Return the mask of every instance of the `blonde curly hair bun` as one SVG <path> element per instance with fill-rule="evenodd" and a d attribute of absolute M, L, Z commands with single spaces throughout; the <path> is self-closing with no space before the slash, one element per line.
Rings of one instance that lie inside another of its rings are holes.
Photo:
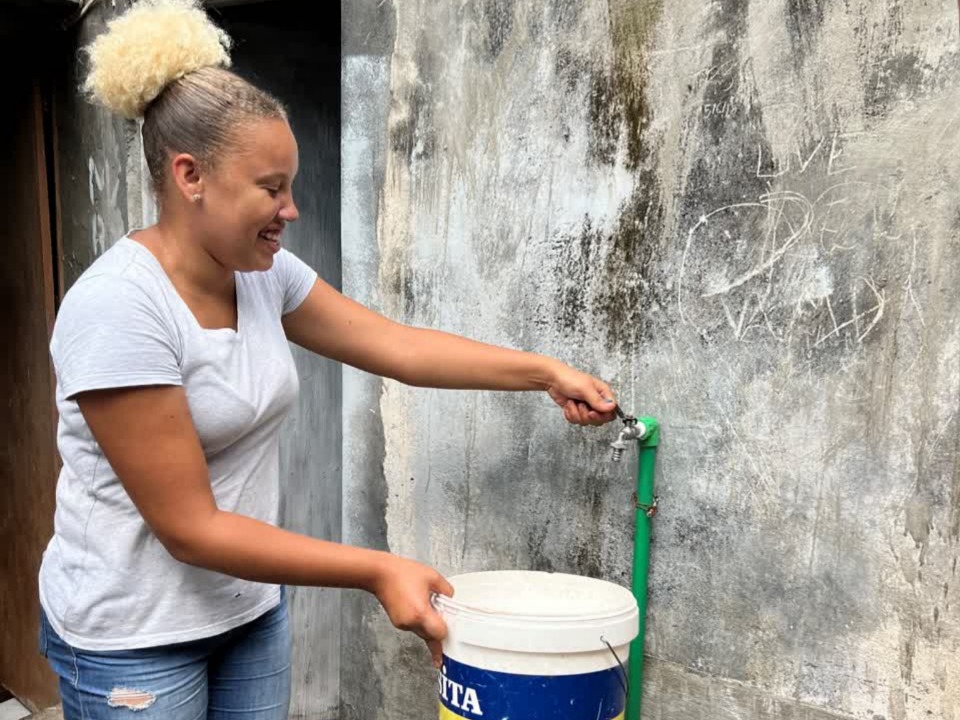
<path fill-rule="evenodd" d="M 172 82 L 198 69 L 211 66 L 230 67 L 229 51 L 233 43 L 225 32 L 213 24 L 197 0 L 141 0 L 136 5 L 108 23 L 107 31 L 95 39 L 87 48 L 90 61 L 90 69 L 83 89 L 104 107 L 128 119 L 140 118 L 149 104 Z"/>

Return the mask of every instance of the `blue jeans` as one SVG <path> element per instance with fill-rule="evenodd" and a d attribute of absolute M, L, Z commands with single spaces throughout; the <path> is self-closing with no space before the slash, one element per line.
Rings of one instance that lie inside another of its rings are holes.
<path fill-rule="evenodd" d="M 58 676 L 65 720 L 121 720 L 125 717 L 140 720 L 287 720 L 291 677 L 290 629 L 286 599 L 286 588 L 282 588 L 280 605 L 247 624 L 211 638 L 157 647 L 120 651 L 93 652 L 72 647 L 58 637 L 41 608 L 40 649 Z"/>

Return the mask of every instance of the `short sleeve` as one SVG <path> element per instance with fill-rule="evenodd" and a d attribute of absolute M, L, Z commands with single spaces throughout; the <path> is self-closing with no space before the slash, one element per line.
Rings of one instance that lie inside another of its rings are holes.
<path fill-rule="evenodd" d="M 318 277 L 318 273 L 310 266 L 293 253 L 283 248 L 275 257 L 275 268 L 282 295 L 282 314 L 290 313 L 298 307 L 306 298 Z"/>
<path fill-rule="evenodd" d="M 81 391 L 141 385 L 183 385 L 180 365 L 179 336 L 171 319 L 165 317 L 160 306 L 149 297 L 145 290 L 129 279 L 109 276 L 99 276 L 80 280 L 66 295 L 56 318 L 50 348 L 58 383 L 65 398 L 70 398 Z"/>

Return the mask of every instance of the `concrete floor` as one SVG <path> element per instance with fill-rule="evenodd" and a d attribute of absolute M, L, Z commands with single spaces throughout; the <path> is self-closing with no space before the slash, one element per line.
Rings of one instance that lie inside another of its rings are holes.
<path fill-rule="evenodd" d="M 25 720 L 63 720 L 63 716 L 61 706 L 52 707 L 37 713 L 31 715 Z"/>
<path fill-rule="evenodd" d="M 29 711 L 20 703 L 15 699 L 10 699 L 0 702 L 0 720 L 22 720 L 29 716 Z"/>

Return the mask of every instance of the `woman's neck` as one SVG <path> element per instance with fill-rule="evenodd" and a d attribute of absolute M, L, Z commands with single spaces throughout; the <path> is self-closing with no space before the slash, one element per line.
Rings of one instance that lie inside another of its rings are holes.
<path fill-rule="evenodd" d="M 161 217 L 157 224 L 138 232 L 135 239 L 145 245 L 156 257 L 173 283 L 182 291 L 191 295 L 230 298 L 234 296 L 235 277 L 233 271 L 223 265 L 206 250 L 198 239 L 192 236 L 188 228 L 174 219 Z"/>

